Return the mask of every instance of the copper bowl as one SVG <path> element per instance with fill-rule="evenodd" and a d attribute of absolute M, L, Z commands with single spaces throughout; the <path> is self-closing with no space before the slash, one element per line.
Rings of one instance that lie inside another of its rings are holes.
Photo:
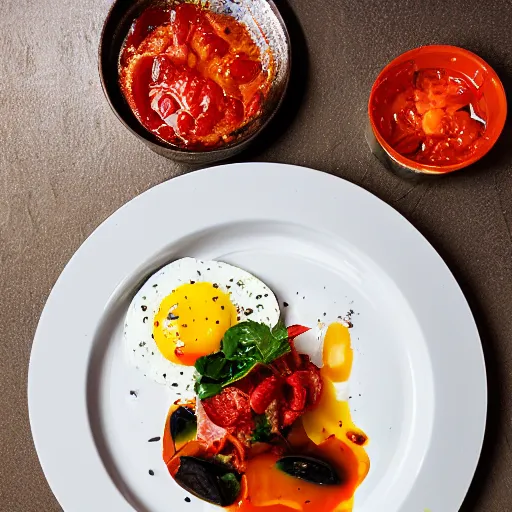
<path fill-rule="evenodd" d="M 272 0 L 221 0 L 197 1 L 198 4 L 206 4 L 210 10 L 232 16 L 245 25 L 254 40 L 263 52 L 269 48 L 274 58 L 275 74 L 261 114 L 238 131 L 233 141 L 222 146 L 201 151 L 182 148 L 160 139 L 146 129 L 135 116 L 125 99 L 119 86 L 118 65 L 120 53 L 124 40 L 134 20 L 147 8 L 154 5 L 171 5 L 181 3 L 176 0 L 115 0 L 105 20 L 99 46 L 99 71 L 102 87 L 110 106 L 118 118 L 128 130 L 155 152 L 172 160 L 193 164 L 208 164 L 229 158 L 240 152 L 252 142 L 269 122 L 277 111 L 285 95 L 291 70 L 291 48 L 289 36 L 284 21 Z"/>

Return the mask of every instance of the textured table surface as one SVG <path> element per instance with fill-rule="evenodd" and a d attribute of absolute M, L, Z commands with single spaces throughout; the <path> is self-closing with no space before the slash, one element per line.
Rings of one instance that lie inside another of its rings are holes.
<path fill-rule="evenodd" d="M 439 251 L 461 284 L 476 317 L 485 350 L 490 385 L 489 422 L 481 464 L 462 510 L 489 512 L 510 510 L 512 499 L 512 134 L 510 120 L 498 145 L 476 168 L 441 179 L 412 184 L 387 173 L 369 152 L 364 140 L 367 100 L 372 83 L 380 69 L 397 54 L 422 44 L 441 43 L 460 45 L 478 53 L 496 69 L 512 99 L 512 5 L 509 0 L 463 0 L 330 1 L 289 0 L 289 4 L 278 0 L 292 36 L 295 64 L 289 95 L 280 115 L 253 148 L 238 159 L 285 162 L 307 166 L 338 175 L 371 191 L 405 215 Z M 97 47 L 102 23 L 109 6 L 109 0 L 1 1 L 0 15 L 0 367 L 0 511 L 51 512 L 61 510 L 45 481 L 33 446 L 27 414 L 26 385 L 30 349 L 38 318 L 51 288 L 69 258 L 95 227 L 125 202 L 158 183 L 191 170 L 153 154 L 122 127 L 108 107 L 100 87 L 97 71 Z M 457 443 L 457 432 L 446 432 Z"/>

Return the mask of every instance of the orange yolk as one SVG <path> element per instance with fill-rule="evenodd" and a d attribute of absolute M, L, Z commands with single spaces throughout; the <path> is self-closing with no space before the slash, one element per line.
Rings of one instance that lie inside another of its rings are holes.
<path fill-rule="evenodd" d="M 164 357 L 174 363 L 190 366 L 194 365 L 199 357 L 218 351 L 225 332 L 233 325 L 237 323 L 237 312 L 228 295 L 212 284 L 204 281 L 192 284 L 185 284 L 179 287 L 163 299 L 154 318 L 153 331 L 153 337 L 160 351 Z"/>
<path fill-rule="evenodd" d="M 347 444 L 333 437 L 307 453 L 313 456 L 328 462 L 337 469 L 342 481 L 341 485 L 329 486 L 324 486 L 308 482 L 291 476 L 277 469 L 275 465 L 280 456 L 269 453 L 260 456 L 248 462 L 246 473 L 248 494 L 239 510 L 243 512 L 256 511 L 262 512 L 301 511 L 315 512 L 346 511 L 350 510 L 345 505 L 352 497 L 358 482 L 358 460 Z"/>

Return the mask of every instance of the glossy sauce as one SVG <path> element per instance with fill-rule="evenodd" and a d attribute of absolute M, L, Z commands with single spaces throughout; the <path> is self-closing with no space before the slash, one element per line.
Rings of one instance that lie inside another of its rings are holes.
<path fill-rule="evenodd" d="M 328 328 L 324 339 L 322 377 L 324 388 L 320 401 L 315 409 L 305 414 L 300 421 L 295 424 L 287 440 L 291 447 L 291 453 L 313 456 L 331 463 L 342 478 L 342 485 L 330 486 L 320 486 L 294 478 L 278 470 L 275 466 L 278 457 L 272 454 L 264 454 L 249 461 L 247 465 L 245 494 L 237 504 L 228 510 L 235 512 L 289 512 L 293 510 L 315 512 L 352 512 L 354 492 L 368 474 L 370 463 L 365 447 L 369 439 L 352 421 L 348 401 L 337 399 L 336 386 L 348 380 L 352 369 L 353 353 L 348 328 L 339 323 L 333 323 Z"/>
<path fill-rule="evenodd" d="M 180 4 L 173 8 L 149 8 L 134 23 L 124 43 L 119 62 L 120 86 L 127 101 L 135 115 L 144 126 L 158 137 L 179 146 L 197 150 L 214 148 L 229 142 L 235 138 L 234 133 L 260 114 L 263 102 L 268 92 L 273 75 L 273 59 L 268 55 L 269 65 L 263 66 L 260 50 L 251 38 L 245 26 L 230 16 L 217 14 L 192 4 Z"/>
<path fill-rule="evenodd" d="M 418 69 L 412 60 L 389 70 L 388 74 L 382 79 L 376 91 L 373 109 L 374 116 L 380 132 L 388 144 L 400 154 L 423 164 L 440 166 L 449 165 L 468 160 L 486 141 L 486 126 L 485 105 L 482 93 L 470 79 L 461 73 L 445 68 L 430 68 Z"/>
<path fill-rule="evenodd" d="M 370 463 L 365 447 L 368 441 L 367 436 L 353 423 L 348 402 L 337 398 L 336 386 L 348 380 L 351 372 L 353 359 L 349 330 L 341 323 L 333 323 L 328 328 L 324 339 L 322 377 L 324 389 L 319 404 L 295 423 L 287 439 L 291 454 L 300 454 L 318 458 L 331 464 L 336 469 L 342 484 L 330 486 L 314 484 L 291 476 L 279 470 L 275 465 L 280 456 L 270 452 L 263 453 L 248 460 L 245 473 L 242 477 L 240 498 L 233 505 L 226 508 L 230 512 L 289 512 L 294 511 L 317 512 L 352 512 L 354 493 L 369 471 Z M 207 456 L 199 441 L 191 441 L 184 445 L 174 447 L 170 434 L 170 415 L 179 406 L 173 405 L 168 414 L 163 437 L 163 458 L 171 474 L 175 474 L 179 465 L 179 455 Z"/>

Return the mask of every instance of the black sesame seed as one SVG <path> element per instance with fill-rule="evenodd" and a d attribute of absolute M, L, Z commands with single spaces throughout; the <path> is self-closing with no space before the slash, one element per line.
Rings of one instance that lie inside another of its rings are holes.
<path fill-rule="evenodd" d="M 188 497 L 185 497 L 184 501 L 188 503 L 192 502 L 190 501 L 192 500 Z"/>
<path fill-rule="evenodd" d="M 184 372 L 180 371 L 180 375 L 184 375 Z"/>
<path fill-rule="evenodd" d="M 210 268 L 207 268 L 207 271 L 210 271 Z"/>
<path fill-rule="evenodd" d="M 168 314 L 167 319 L 173 321 L 171 320 L 175 320 L 179 319 L 179 316 L 174 315 L 172 312 L 168 312 L 170 313 Z"/>
<path fill-rule="evenodd" d="M 201 276 L 201 272 L 198 270 L 197 269 L 197 273 L 200 277 Z"/>
<path fill-rule="evenodd" d="M 226 288 L 229 289 L 232 287 L 230 285 L 226 285 Z"/>
<path fill-rule="evenodd" d="M 157 284 L 155 284 L 154 283 L 153 288 L 155 288 L 159 285 Z"/>
<path fill-rule="evenodd" d="M 143 305 L 141 307 L 142 311 L 146 311 L 147 310 L 147 306 Z"/>
<path fill-rule="evenodd" d="M 247 308 L 244 312 L 245 315 L 248 316 L 252 314 L 253 313 L 253 309 L 251 308 Z"/>
<path fill-rule="evenodd" d="M 163 377 L 165 380 L 166 376 L 166 373 L 163 373 Z"/>
<path fill-rule="evenodd" d="M 195 284 L 195 281 L 191 280 L 190 279 L 190 284 Z"/>
<path fill-rule="evenodd" d="M 262 297 L 262 295 L 257 295 L 256 298 L 258 300 L 260 300 Z"/>
<path fill-rule="evenodd" d="M 224 33 L 227 35 L 229 35 L 231 33 L 231 29 L 230 31 L 229 27 L 227 27 L 224 29 Z"/>
<path fill-rule="evenodd" d="M 268 294 L 264 294 L 264 297 L 268 297 Z"/>
<path fill-rule="evenodd" d="M 211 299 L 215 302 L 217 301 L 219 297 L 217 296 L 216 296 Z"/>
<path fill-rule="evenodd" d="M 219 320 L 216 320 L 216 324 L 219 324 L 220 323 Z"/>
<path fill-rule="evenodd" d="M 228 280 L 231 282 L 232 282 L 235 280 L 232 278 Z"/>
<path fill-rule="evenodd" d="M 143 323 L 145 323 L 148 319 L 148 317 L 146 316 L 144 317 L 143 318 Z"/>
<path fill-rule="evenodd" d="M 150 476 L 154 476 L 154 471 L 150 469 L 148 472 Z"/>
<path fill-rule="evenodd" d="M 159 436 L 151 438 L 147 441 L 151 443 L 153 442 L 157 442 L 160 441 L 161 437 Z"/>
<path fill-rule="evenodd" d="M 188 326 L 188 324 L 182 324 L 182 327 L 187 328 Z"/>
<path fill-rule="evenodd" d="M 216 283 L 214 283 L 213 286 L 214 288 L 218 288 L 220 286 Z"/>
<path fill-rule="evenodd" d="M 285 308 L 289 306 L 290 305 L 286 302 L 283 302 L 283 305 Z"/>
<path fill-rule="evenodd" d="M 225 308 L 226 307 L 222 305 L 221 308 L 221 310 L 224 310 Z"/>
<path fill-rule="evenodd" d="M 138 396 L 136 391 L 132 390 L 130 390 L 130 396 L 134 396 L 136 399 L 137 397 Z"/>
<path fill-rule="evenodd" d="M 178 387 L 178 383 L 174 382 L 173 384 L 172 382 L 172 387 Z"/>
<path fill-rule="evenodd" d="M 240 321 L 241 317 L 239 316 L 237 316 L 237 321 Z"/>
<path fill-rule="evenodd" d="M 326 316 L 326 312 L 324 312 L 323 314 L 324 318 Z"/>

